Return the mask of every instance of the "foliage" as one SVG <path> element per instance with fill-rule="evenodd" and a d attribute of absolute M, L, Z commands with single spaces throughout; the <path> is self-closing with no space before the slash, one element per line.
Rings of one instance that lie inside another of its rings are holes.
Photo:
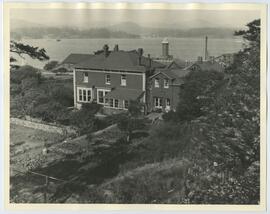
<path fill-rule="evenodd" d="M 22 58 L 24 58 L 24 55 L 27 55 L 33 59 L 37 59 L 41 61 L 48 60 L 49 58 L 44 48 L 35 47 L 18 42 L 11 40 L 10 43 L 10 52 L 18 55 Z M 17 60 L 13 57 L 11 57 L 10 60 L 11 62 L 15 62 Z M 19 67 L 11 64 L 11 68 L 17 68 Z"/>
<path fill-rule="evenodd" d="M 53 72 L 56 73 L 66 73 L 70 71 L 66 69 L 67 68 L 61 67 L 57 69 L 54 69 Z"/>
<path fill-rule="evenodd" d="M 52 70 L 53 69 L 58 65 L 58 61 L 51 61 L 47 63 L 46 63 L 44 67 L 44 70 Z"/>
<path fill-rule="evenodd" d="M 96 128 L 95 127 L 95 114 L 99 111 L 101 107 L 99 104 L 92 103 L 90 104 L 83 104 L 81 109 L 72 113 L 70 117 L 70 124 L 79 128 L 79 134 L 84 134 L 93 132 Z"/>

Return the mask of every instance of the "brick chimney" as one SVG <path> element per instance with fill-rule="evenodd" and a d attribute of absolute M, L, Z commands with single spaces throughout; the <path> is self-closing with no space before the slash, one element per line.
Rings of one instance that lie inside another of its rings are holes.
<path fill-rule="evenodd" d="M 115 53 L 116 52 L 119 51 L 119 47 L 117 43 L 114 48 Z"/>
<path fill-rule="evenodd" d="M 138 51 L 138 56 L 139 54 L 138 61 L 138 65 L 141 65 L 141 61 L 143 54 L 143 48 L 139 48 Z"/>
<path fill-rule="evenodd" d="M 197 62 L 200 63 L 204 62 L 203 61 L 203 57 L 202 56 L 198 56 Z"/>
<path fill-rule="evenodd" d="M 210 56 L 209 59 L 209 61 L 213 64 L 215 61 L 215 57 L 214 56 Z"/>
<path fill-rule="evenodd" d="M 108 57 L 109 53 L 109 47 L 106 43 L 103 47 L 103 49 L 105 57 Z"/>

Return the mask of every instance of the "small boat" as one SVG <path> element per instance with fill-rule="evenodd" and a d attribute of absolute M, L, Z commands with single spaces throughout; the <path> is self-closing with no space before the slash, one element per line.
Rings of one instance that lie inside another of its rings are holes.
<path fill-rule="evenodd" d="M 55 40 L 58 42 L 59 42 L 62 40 L 60 39 Z"/>

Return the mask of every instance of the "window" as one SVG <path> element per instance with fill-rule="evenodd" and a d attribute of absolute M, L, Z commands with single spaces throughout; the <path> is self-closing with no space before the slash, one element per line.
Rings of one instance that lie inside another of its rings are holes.
<path fill-rule="evenodd" d="M 162 98 L 156 97 L 154 99 L 155 108 L 162 108 Z"/>
<path fill-rule="evenodd" d="M 80 102 L 90 102 L 92 97 L 92 89 L 86 88 L 77 88 L 77 100 Z"/>
<path fill-rule="evenodd" d="M 105 104 L 105 98 L 106 94 L 108 94 L 110 90 L 104 89 L 97 89 L 97 102 L 103 104 Z"/>
<path fill-rule="evenodd" d="M 157 78 L 155 78 L 154 82 L 155 88 L 159 88 L 160 84 L 159 83 L 159 79 Z"/>
<path fill-rule="evenodd" d="M 128 100 L 124 100 L 123 103 L 124 109 L 128 109 L 129 104 Z"/>
<path fill-rule="evenodd" d="M 121 86 L 126 86 L 126 82 L 127 84 L 126 79 L 126 75 L 121 75 Z"/>
<path fill-rule="evenodd" d="M 166 100 L 166 107 L 170 107 L 170 99 L 168 97 Z"/>
<path fill-rule="evenodd" d="M 169 88 L 169 79 L 164 79 L 164 88 Z"/>
<path fill-rule="evenodd" d="M 109 102 L 110 107 L 113 107 L 113 99 L 110 99 Z"/>
<path fill-rule="evenodd" d="M 87 83 L 88 81 L 88 73 L 87 72 L 83 72 L 83 82 Z"/>
<path fill-rule="evenodd" d="M 106 84 L 110 85 L 111 83 L 110 75 L 108 74 L 106 74 L 105 79 L 105 84 Z"/>
<path fill-rule="evenodd" d="M 117 100 L 119 99 L 115 99 L 114 102 L 114 107 L 117 108 L 118 108 L 119 101 Z"/>

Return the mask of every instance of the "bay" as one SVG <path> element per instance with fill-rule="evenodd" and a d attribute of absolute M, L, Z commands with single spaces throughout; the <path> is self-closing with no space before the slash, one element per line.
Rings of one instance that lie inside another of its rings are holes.
<path fill-rule="evenodd" d="M 21 41 L 26 44 L 39 47 L 45 49 L 51 60 L 62 61 L 71 53 L 77 53 L 92 54 L 96 51 L 102 48 L 104 44 L 108 44 L 111 50 L 115 46 L 113 45 L 118 44 L 120 50 L 132 50 L 140 48 L 143 48 L 145 57 L 149 54 L 153 57 L 160 57 L 162 49 L 161 44 L 163 38 L 154 38 L 129 39 L 62 39 L 58 41 L 54 39 L 25 39 Z M 169 50 L 170 54 L 177 58 L 191 61 L 196 60 L 198 56 L 204 56 L 204 50 L 205 42 L 204 38 L 168 38 L 169 42 Z M 208 48 L 209 56 L 218 56 L 225 53 L 234 53 L 238 51 L 243 47 L 243 43 L 242 38 L 208 38 Z M 18 64 L 29 64 L 35 67 L 42 68 L 48 62 L 43 60 L 43 62 L 26 57 L 24 60 L 20 59 Z"/>

